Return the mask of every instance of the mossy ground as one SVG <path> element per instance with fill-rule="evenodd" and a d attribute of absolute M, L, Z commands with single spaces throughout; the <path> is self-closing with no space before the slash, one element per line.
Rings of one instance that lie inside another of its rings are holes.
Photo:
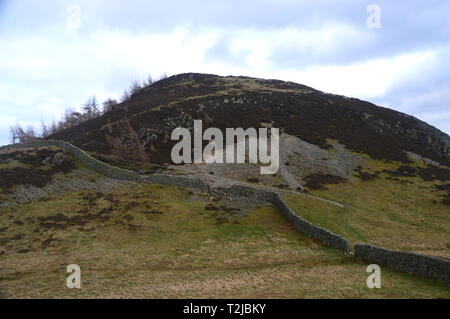
<path fill-rule="evenodd" d="M 382 269 L 382 289 L 374 290 L 366 288 L 366 264 L 355 262 L 352 257 L 324 247 L 294 230 L 278 211 L 262 203 L 247 205 L 247 213 L 223 223 L 216 218 L 218 212 L 205 209 L 211 202 L 211 198 L 188 190 L 156 185 L 138 185 L 131 187 L 124 187 L 108 193 L 78 192 L 45 201 L 38 201 L 14 208 L 1 208 L 0 213 L 0 236 L 2 243 L 0 250 L 0 297 L 5 298 L 100 298 L 104 297 L 161 298 L 415 298 L 450 298 L 450 287 L 436 282 Z M 79 264 L 82 274 L 82 289 L 66 289 L 66 267 L 71 264 Z M 240 203 L 226 203 L 230 206 L 245 207 Z"/>
<path fill-rule="evenodd" d="M 70 154 L 54 147 L 42 147 L 37 149 L 25 148 L 0 153 L 0 191 L 4 196 L 0 196 L 0 201 L 7 201 L 7 195 L 14 192 L 18 186 L 25 185 L 33 185 L 38 187 L 42 187 L 51 182 L 54 176 L 66 174 L 81 166 L 79 162 L 74 159 Z M 57 155 L 63 156 L 61 162 L 56 165 L 50 163 L 52 158 Z"/>
<path fill-rule="evenodd" d="M 292 208 L 309 221 L 344 236 L 352 242 L 365 242 L 391 249 L 405 250 L 425 254 L 450 258 L 450 208 L 442 202 L 442 196 L 444 192 L 436 189 L 436 185 L 442 185 L 447 182 L 438 180 L 424 181 L 420 176 L 408 177 L 397 177 L 393 178 L 382 170 L 394 170 L 399 167 L 399 163 L 375 160 L 365 157 L 363 171 L 371 174 L 378 173 L 378 177 L 364 182 L 358 177 L 354 176 L 352 181 L 344 183 L 326 185 L 326 189 L 311 191 L 311 194 L 343 203 L 347 208 L 340 208 L 328 203 L 294 195 L 285 195 L 284 197 Z M 424 167 L 423 163 L 417 161 L 409 165 L 413 167 Z"/>

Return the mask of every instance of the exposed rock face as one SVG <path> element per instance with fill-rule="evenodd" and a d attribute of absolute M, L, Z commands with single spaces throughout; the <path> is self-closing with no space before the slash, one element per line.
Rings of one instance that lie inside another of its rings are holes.
<path fill-rule="evenodd" d="M 116 109 L 98 118 L 56 134 L 49 138 L 69 141 L 85 150 L 105 154 L 121 152 L 137 152 L 137 156 L 131 157 L 131 153 L 125 156 L 137 160 L 146 158 L 155 163 L 170 163 L 171 149 L 175 142 L 170 141 L 171 132 L 176 127 L 192 128 L 194 118 L 203 120 L 203 128 L 216 127 L 223 130 L 228 127 L 261 127 L 261 123 L 269 123 L 283 132 L 324 149 L 331 148 L 326 139 L 335 140 L 350 150 L 367 154 L 374 158 L 408 162 L 408 157 L 405 151 L 410 151 L 450 167 L 450 136 L 413 117 L 357 99 L 324 93 L 299 84 L 274 80 L 266 80 L 243 77 L 221 77 L 213 75 L 191 73 L 178 75 L 156 82 L 133 95 L 130 101 L 118 105 Z M 104 132 L 107 126 L 113 126 L 114 134 Z M 120 134 L 127 136 L 123 139 Z"/>
<path fill-rule="evenodd" d="M 384 134 L 386 133 L 401 136 L 412 142 L 423 146 L 428 150 L 444 158 L 450 158 L 450 136 L 423 122 L 409 115 L 398 113 L 394 118 L 386 119 L 382 119 L 376 118 L 366 113 L 364 119 L 370 127 L 371 127 L 380 134 Z"/>
<path fill-rule="evenodd" d="M 152 145 L 152 141 L 153 143 L 161 138 L 161 132 L 156 129 L 150 128 L 139 128 L 137 132 L 138 137 L 142 144 L 146 149 L 150 147 Z"/>
<path fill-rule="evenodd" d="M 135 130 L 131 126 L 128 120 L 125 118 L 117 122 L 105 125 L 105 138 L 111 149 L 111 155 L 123 162 L 138 161 L 144 161 L 147 159 L 147 155 L 143 146 Z"/>
<path fill-rule="evenodd" d="M 289 162 L 288 168 L 295 176 L 304 177 L 316 173 L 320 173 L 329 174 L 345 178 L 359 165 L 361 160 L 360 156 L 352 154 L 346 150 L 344 146 L 332 141 L 330 150 L 324 150 L 317 146 L 301 140 L 293 136 L 284 136 L 281 140 L 280 145 L 284 146 L 280 152 L 281 158 L 281 162 L 285 165 Z"/>
<path fill-rule="evenodd" d="M 258 163 L 253 165 L 245 164 L 187 164 L 182 167 L 185 169 L 205 174 L 211 174 L 218 177 L 231 178 L 235 180 L 248 181 L 278 187 L 289 188 L 292 190 L 303 190 L 307 177 L 313 174 L 327 174 L 340 177 L 344 179 L 349 179 L 351 174 L 361 162 L 361 157 L 350 152 L 342 145 L 336 142 L 332 142 L 329 150 L 323 149 L 317 146 L 304 141 L 294 136 L 283 134 L 280 138 L 280 165 L 278 174 L 281 179 L 271 178 L 268 176 L 261 176 Z M 248 146 L 246 149 L 248 156 Z"/>
<path fill-rule="evenodd" d="M 64 160 L 66 159 L 66 156 L 64 154 L 60 153 L 56 153 L 53 155 L 48 156 L 42 163 L 45 165 L 56 166 L 57 166 L 61 165 Z"/>
<path fill-rule="evenodd" d="M 141 127 L 141 128 L 137 130 L 137 134 L 142 144 L 147 151 L 151 151 L 152 146 L 158 141 L 163 141 L 167 143 L 170 139 L 171 133 L 175 128 L 180 127 L 186 128 L 192 131 L 193 127 L 194 119 L 190 116 L 182 112 L 178 116 L 174 117 L 168 117 L 163 119 L 156 127 L 150 128 Z"/>
<path fill-rule="evenodd" d="M 52 165 L 57 166 L 62 164 L 62 163 L 66 158 L 66 156 L 64 154 L 60 153 L 56 153 L 53 157 L 52 162 L 51 160 Z"/>

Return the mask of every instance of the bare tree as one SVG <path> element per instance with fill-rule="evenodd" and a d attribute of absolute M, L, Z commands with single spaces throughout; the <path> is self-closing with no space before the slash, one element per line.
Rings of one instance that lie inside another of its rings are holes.
<path fill-rule="evenodd" d="M 121 98 L 121 102 L 124 103 L 122 102 L 126 102 L 130 100 L 130 93 L 129 95 L 128 90 L 125 90 Z"/>
<path fill-rule="evenodd" d="M 16 143 L 20 142 L 19 135 L 20 137 L 20 133 L 19 130 L 23 130 L 22 129 L 19 123 L 15 124 L 17 125 L 10 125 L 10 136 L 11 142 L 12 144 L 16 144 Z"/>
<path fill-rule="evenodd" d="M 20 143 L 28 143 L 36 139 L 36 135 L 33 127 L 32 126 L 28 126 L 26 130 L 24 130 L 19 122 L 12 126 L 10 126 L 10 135 L 11 141 L 13 144 Z"/>
<path fill-rule="evenodd" d="M 82 108 L 83 112 L 85 115 L 87 120 L 91 119 L 92 117 L 93 111 L 91 103 L 91 99 L 89 97 L 89 100 L 84 104 L 83 104 Z"/>
<path fill-rule="evenodd" d="M 100 116 L 100 111 L 99 106 L 97 102 L 97 100 L 95 95 L 94 94 L 91 98 L 91 105 L 93 114 L 93 118 Z"/>
<path fill-rule="evenodd" d="M 48 137 L 50 135 L 50 131 L 43 119 L 41 117 L 41 136 L 44 138 Z"/>
<path fill-rule="evenodd" d="M 83 110 L 87 121 L 94 118 L 100 115 L 99 106 L 95 95 L 92 96 L 92 97 L 88 99 L 88 100 L 82 107 Z"/>
<path fill-rule="evenodd" d="M 137 80 L 133 80 L 130 86 L 129 92 L 130 96 L 131 96 L 139 92 L 142 88 L 142 87 L 139 81 Z"/>
<path fill-rule="evenodd" d="M 36 139 L 36 137 L 37 137 L 33 126 L 29 125 L 28 125 L 26 130 L 24 140 L 25 138 L 26 142 L 29 142 Z"/>
<path fill-rule="evenodd" d="M 73 126 L 75 124 L 73 119 L 73 115 L 74 111 L 71 107 L 67 108 L 66 107 L 63 119 L 64 126 L 65 128 Z"/>
<path fill-rule="evenodd" d="M 64 118 L 61 125 L 63 129 L 75 126 L 81 123 L 85 120 L 85 115 L 77 111 L 75 111 L 71 108 L 66 108 Z"/>
<path fill-rule="evenodd" d="M 103 102 L 103 113 L 111 112 L 118 103 L 115 99 L 108 98 L 107 100 Z"/>
<path fill-rule="evenodd" d="M 67 128 L 67 126 L 63 120 L 59 120 L 61 121 L 58 121 L 58 123 L 56 127 L 56 132 L 60 132 Z"/>
<path fill-rule="evenodd" d="M 41 121 L 41 137 L 47 137 L 68 128 L 79 124 L 86 120 L 90 120 L 99 116 L 103 113 L 112 111 L 118 104 L 117 100 L 109 98 L 103 103 L 103 110 L 101 111 L 95 95 L 94 95 L 86 101 L 86 103 L 82 105 L 82 111 L 78 112 L 71 108 L 67 108 L 62 118 L 57 123 L 53 117 L 51 124 L 47 125 L 42 118 Z M 25 143 L 36 138 L 36 132 L 32 126 L 28 126 L 26 130 L 23 129 L 19 122 L 10 126 L 10 137 L 12 143 Z M 147 78 L 141 82 L 138 80 L 133 80 L 128 90 L 125 90 L 120 100 L 121 103 L 129 101 L 133 95 L 137 93 L 145 86 L 153 85 L 154 81 L 150 73 Z M 159 80 L 167 78 L 167 74 L 163 73 Z"/>
<path fill-rule="evenodd" d="M 149 86 L 153 84 L 153 79 L 151 75 L 149 74 L 146 81 L 144 82 L 145 86 Z"/>
<path fill-rule="evenodd" d="M 57 126 L 54 118 L 53 118 L 50 128 L 50 134 L 53 135 L 53 134 L 57 133 Z"/>

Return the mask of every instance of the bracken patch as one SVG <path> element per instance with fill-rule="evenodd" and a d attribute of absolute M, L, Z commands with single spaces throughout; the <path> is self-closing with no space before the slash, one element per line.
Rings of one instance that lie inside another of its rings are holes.
<path fill-rule="evenodd" d="M 52 181 L 54 175 L 60 173 L 68 173 L 76 168 L 76 164 L 71 158 L 67 157 L 60 163 L 47 168 L 44 160 L 61 152 L 47 149 L 42 149 L 33 153 L 29 151 L 23 152 L 18 151 L 6 154 L 1 154 L 0 163 L 6 163 L 8 160 L 13 159 L 27 166 L 23 167 L 21 166 L 10 168 L 0 168 L 0 184 L 1 192 L 5 194 L 11 193 L 14 187 L 20 185 L 31 185 L 42 188 L 43 187 Z"/>
<path fill-rule="evenodd" d="M 339 176 L 337 176 L 329 174 L 315 173 L 316 174 L 311 174 L 306 177 L 306 187 L 313 190 L 326 189 L 323 185 L 330 184 L 337 184 L 346 182 L 346 179 Z"/>

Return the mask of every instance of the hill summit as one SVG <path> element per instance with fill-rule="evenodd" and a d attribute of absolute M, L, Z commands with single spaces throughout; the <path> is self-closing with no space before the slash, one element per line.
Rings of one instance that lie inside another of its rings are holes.
<path fill-rule="evenodd" d="M 214 127 L 221 129 L 229 127 L 239 127 L 243 128 L 269 126 L 280 128 L 281 132 L 326 150 L 331 148 L 330 140 L 337 141 L 351 151 L 366 154 L 373 158 L 404 162 L 408 162 L 407 152 L 411 152 L 448 166 L 450 165 L 450 136 L 414 117 L 358 99 L 325 93 L 297 83 L 244 77 L 229 76 L 225 77 L 207 74 L 187 73 L 173 76 L 159 81 L 138 91 L 126 102 L 116 105 L 112 111 L 106 113 L 102 116 L 57 133 L 48 138 L 67 141 L 107 161 L 127 166 L 138 166 L 140 162 L 163 163 L 170 163 L 170 152 L 174 142 L 170 140 L 170 133 L 177 127 L 192 128 L 195 119 L 203 120 L 204 129 Z"/>

